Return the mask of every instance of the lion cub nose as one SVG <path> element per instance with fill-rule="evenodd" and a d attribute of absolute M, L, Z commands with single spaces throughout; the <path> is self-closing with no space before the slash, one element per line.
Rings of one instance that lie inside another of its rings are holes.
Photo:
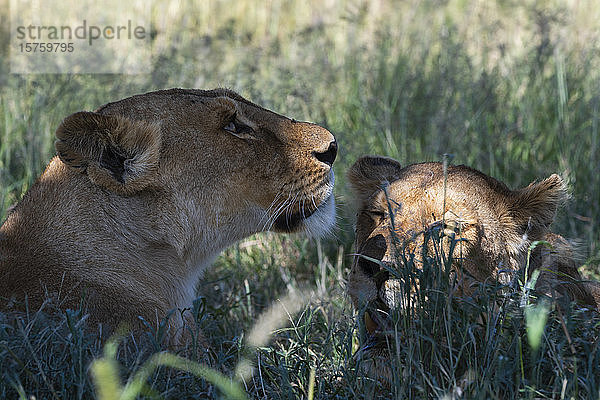
<path fill-rule="evenodd" d="M 336 141 L 334 139 L 329 145 L 328 149 L 323 152 L 313 152 L 313 156 L 318 160 L 330 166 L 332 166 L 337 154 L 338 146 Z"/>

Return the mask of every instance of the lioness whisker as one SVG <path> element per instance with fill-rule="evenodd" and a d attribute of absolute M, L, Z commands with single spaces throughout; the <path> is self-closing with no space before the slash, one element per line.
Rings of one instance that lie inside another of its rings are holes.
<path fill-rule="evenodd" d="M 290 196 L 289 194 L 288 197 L 280 204 L 277 207 L 271 216 L 269 216 L 269 217 L 265 223 L 265 230 L 270 230 L 272 227 L 275 221 L 278 217 L 280 215 L 281 211 L 285 209 L 287 201 L 288 203 Z"/>
<path fill-rule="evenodd" d="M 302 198 L 301 200 L 301 204 L 299 201 L 299 206 L 302 214 L 302 218 L 305 219 L 306 219 L 304 206 L 305 200 L 305 198 Z"/>
<path fill-rule="evenodd" d="M 293 210 L 293 206 L 296 202 L 297 197 L 298 199 L 298 194 L 297 192 L 294 196 L 294 198 L 290 202 L 286 210 L 286 222 L 289 222 L 289 220 L 292 215 Z"/>
<path fill-rule="evenodd" d="M 284 192 L 280 191 L 279 191 L 273 200 L 268 208 L 266 209 L 264 214 L 259 223 L 260 225 L 262 222 L 262 228 L 263 232 L 268 226 L 270 230 L 269 221 L 271 220 L 271 216 L 270 213 L 273 209 L 278 200 L 280 199 Z"/>
<path fill-rule="evenodd" d="M 290 191 L 287 198 L 277 209 L 271 218 L 268 225 L 268 229 L 270 230 L 274 224 L 277 219 L 285 212 L 290 202 L 291 196 L 292 196 L 292 192 L 290 189 Z"/>
<path fill-rule="evenodd" d="M 314 196 L 315 195 L 311 194 L 311 198 L 312 204 L 315 210 L 318 208 L 315 202 Z"/>

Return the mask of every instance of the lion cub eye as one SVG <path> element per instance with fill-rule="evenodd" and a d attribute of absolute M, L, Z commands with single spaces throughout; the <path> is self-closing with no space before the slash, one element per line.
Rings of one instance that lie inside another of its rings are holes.
<path fill-rule="evenodd" d="M 463 233 L 469 226 L 475 224 L 472 220 L 459 216 L 451 211 L 447 211 L 444 215 L 443 233 L 447 236 Z"/>
<path fill-rule="evenodd" d="M 377 224 L 381 224 L 387 217 L 387 213 L 382 211 L 376 210 L 364 209 L 366 210 L 362 210 L 362 213 L 365 214 L 374 220 Z"/>
<path fill-rule="evenodd" d="M 224 130 L 232 134 L 237 137 L 244 139 L 253 139 L 255 133 L 254 129 L 247 125 L 237 120 L 234 115 L 232 119 L 227 125 L 223 127 L 223 131 Z"/>

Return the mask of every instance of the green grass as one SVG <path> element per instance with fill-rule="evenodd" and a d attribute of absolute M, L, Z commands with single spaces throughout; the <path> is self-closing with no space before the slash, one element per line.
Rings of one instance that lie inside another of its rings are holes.
<path fill-rule="evenodd" d="M 391 353 L 391 364 L 388 357 L 379 358 L 379 375 L 385 375 L 390 383 L 388 391 L 396 398 L 482 398 L 486 399 L 523 398 L 599 398 L 598 367 L 600 351 L 596 343 L 600 330 L 600 319 L 596 313 L 564 302 L 550 303 L 548 299 L 534 291 L 536 273 L 528 284 L 526 267 L 522 268 L 512 281 L 503 285 L 491 282 L 481 283 L 470 297 L 457 297 L 453 289 L 452 260 L 440 250 L 442 235 L 438 227 L 425 232 L 425 243 L 434 242 L 435 253 L 422 252 L 422 262 L 414 263 L 414 254 L 407 253 L 399 237 L 395 237 L 395 259 L 403 268 L 386 267 L 392 279 L 396 279 L 401 289 L 396 294 L 396 307 L 390 310 L 391 322 L 386 341 L 373 346 Z M 540 244 L 533 242 L 531 249 Z"/>
<path fill-rule="evenodd" d="M 259 6 L 250 1 L 153 2 L 154 54 L 151 74 L 136 76 L 104 75 L 9 75 L 8 70 L 8 29 L 7 0 L 0 0 L 0 147 L 0 220 L 35 180 L 53 154 L 54 131 L 63 117 L 136 93 L 169 87 L 229 87 L 258 103 L 295 118 L 319 123 L 334 132 L 341 146 L 336 168 L 340 218 L 336 238 L 317 243 L 295 236 L 258 235 L 226 251 L 200 286 L 201 324 L 213 346 L 208 360 L 199 360 L 230 378 L 245 360 L 250 360 L 255 372 L 240 383 L 250 398 L 307 398 L 311 389 L 315 398 L 442 397 L 464 392 L 465 398 L 489 398 L 500 387 L 508 398 L 598 398 L 600 383 L 596 320 L 581 311 L 564 308 L 562 317 L 551 311 L 537 353 L 530 349 L 518 290 L 507 292 L 503 318 L 480 325 L 472 317 L 490 309 L 485 297 L 471 309 L 433 303 L 422 307 L 438 307 L 440 326 L 428 326 L 437 319 L 404 320 L 403 343 L 395 366 L 399 379 L 388 389 L 367 378 L 352 358 L 361 340 L 355 314 L 345 294 L 344 283 L 351 261 L 353 207 L 345 186 L 344 171 L 363 153 L 391 155 L 403 163 L 441 159 L 442 153 L 453 153 L 455 163 L 465 163 L 516 187 L 558 172 L 567 180 L 573 198 L 556 218 L 555 232 L 580 240 L 583 271 L 587 276 L 600 277 L 600 52 L 600 11 L 594 1 L 566 2 L 548 0 L 504 1 L 431 0 L 376 3 L 350 0 L 318 1 L 271 1 Z M 95 335 L 82 333 L 80 317 L 33 312 L 19 321 L 10 316 L 0 316 L 0 398 L 92 398 L 96 392 L 89 370 L 90 361 L 103 354 Z M 270 340 L 255 349 L 245 342 L 257 319 L 276 299 L 301 290 L 314 290 L 315 299 L 289 318 L 286 326 L 269 333 Z M 147 381 L 149 399 L 156 393 L 165 398 L 218 398 L 222 395 L 202 378 L 159 366 Z M 136 340 L 117 350 L 121 385 L 151 357 Z M 442 328 L 454 333 L 451 340 L 440 332 Z"/>

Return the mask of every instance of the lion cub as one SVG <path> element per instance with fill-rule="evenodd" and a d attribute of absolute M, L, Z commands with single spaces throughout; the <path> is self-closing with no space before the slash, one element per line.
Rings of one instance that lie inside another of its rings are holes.
<path fill-rule="evenodd" d="M 403 168 L 397 161 L 386 157 L 368 156 L 360 159 L 349 170 L 348 177 L 359 206 L 357 217 L 355 247 L 357 254 L 349 278 L 348 291 L 356 307 L 366 307 L 365 322 L 370 333 L 385 331 L 390 310 L 399 306 L 397 300 L 402 284 L 391 276 L 385 265 L 401 262 L 398 251 L 419 268 L 425 244 L 427 254 L 440 254 L 433 241 L 425 239 L 436 228 L 444 237 L 459 240 L 452 249 L 453 262 L 452 266 L 458 297 L 472 295 L 480 283 L 494 281 L 508 283 L 519 269 L 525 266 L 529 247 L 535 241 L 545 241 L 551 244 L 552 250 L 539 246 L 531 253 L 529 271 L 540 269 L 536 290 L 554 298 L 567 296 L 572 300 L 597 308 L 600 303 L 600 291 L 597 284 L 582 281 L 573 257 L 573 249 L 567 240 L 549 231 L 557 208 L 566 198 L 565 186 L 558 174 L 518 190 L 511 190 L 497 180 L 467 166 L 448 166 L 446 183 L 442 164 L 433 162 L 410 165 Z M 452 240 L 445 240 L 441 242 L 445 254 L 449 254 Z M 412 282 L 413 290 L 419 282 Z"/>
<path fill-rule="evenodd" d="M 334 136 L 322 127 L 284 117 L 252 103 L 230 90 L 196 90 L 172 89 L 143 94 L 106 104 L 94 112 L 78 112 L 64 119 L 56 131 L 56 155 L 0 228 L 0 295 L 17 304 L 27 298 L 31 307 L 39 306 L 50 293 L 64 308 L 77 306 L 83 297 L 92 322 L 108 324 L 114 328 L 123 321 L 136 325 L 139 316 L 150 322 L 160 320 L 169 310 L 189 308 L 195 296 L 194 289 L 203 271 L 224 248 L 253 233 L 270 230 L 281 232 L 303 231 L 319 236 L 331 229 L 335 220 L 333 163 L 336 157 L 337 145 Z M 186 313 L 176 313 L 169 334 L 171 340 L 181 342 Z"/>

